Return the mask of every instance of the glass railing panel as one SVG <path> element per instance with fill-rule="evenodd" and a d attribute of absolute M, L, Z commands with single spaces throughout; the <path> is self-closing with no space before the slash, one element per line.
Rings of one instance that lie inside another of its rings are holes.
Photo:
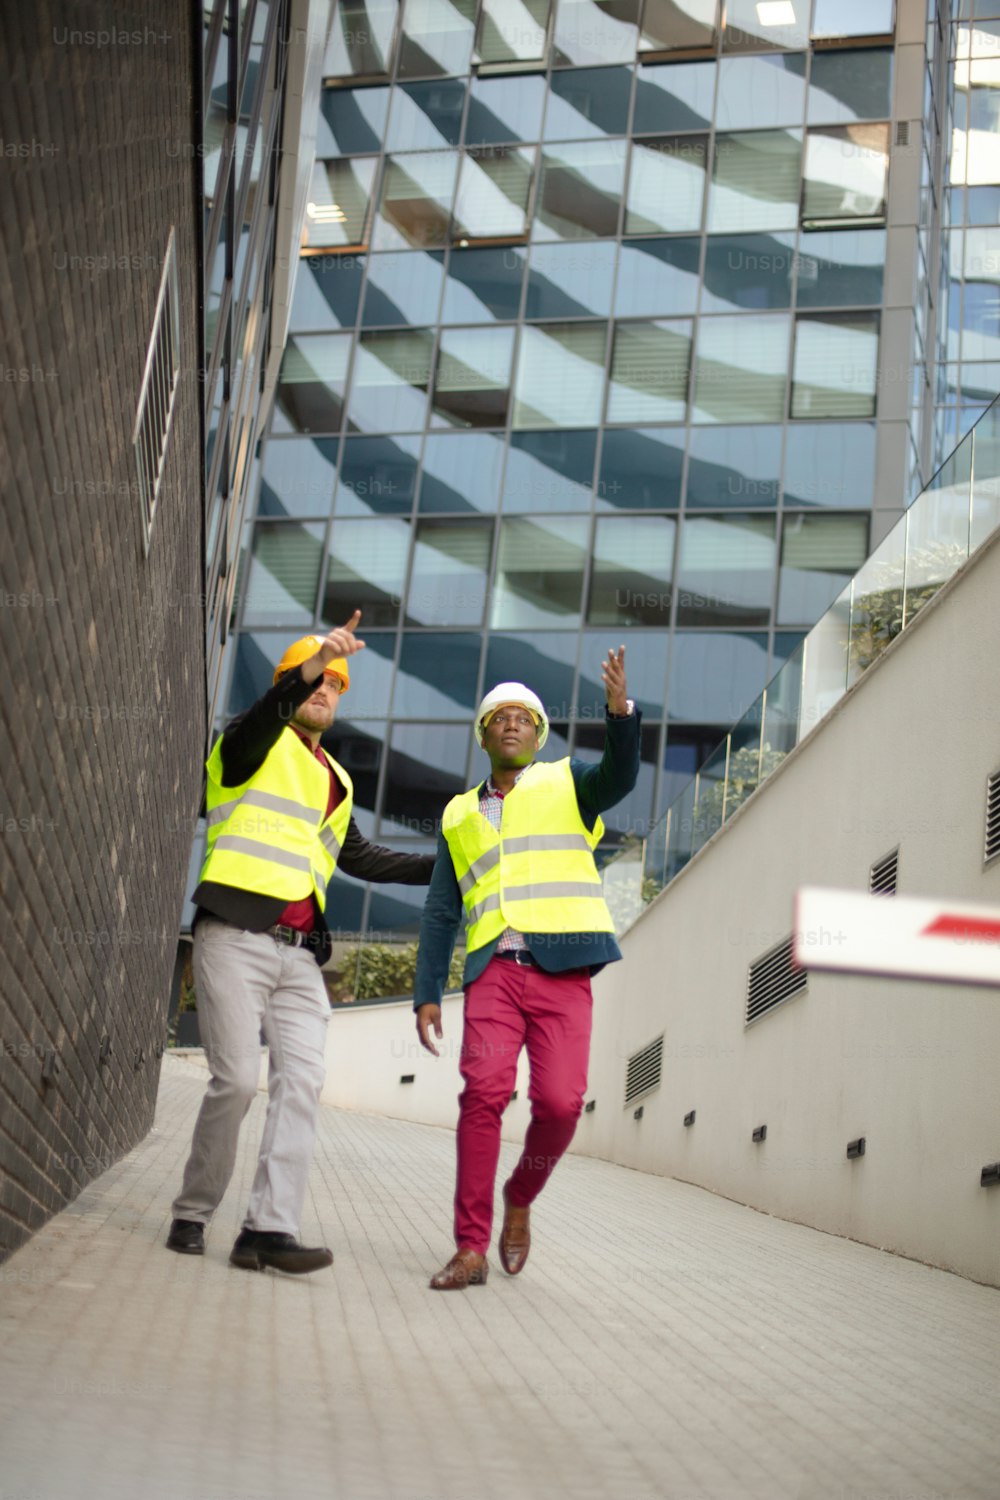
<path fill-rule="evenodd" d="M 730 752 L 726 778 L 724 818 L 728 821 L 759 784 L 761 765 L 761 744 L 764 715 L 764 695 L 762 694 L 734 727 L 730 735 Z"/>
<path fill-rule="evenodd" d="M 854 579 L 850 624 L 850 645 L 847 683 L 853 683 L 881 654 L 903 629 L 903 613 L 906 531 L 905 515 L 876 548 Z"/>
<path fill-rule="evenodd" d="M 969 553 L 969 533 L 972 468 L 972 443 L 966 440 L 935 476 L 930 485 L 913 504 L 907 514 L 905 561 L 903 626 L 909 624 L 940 588 L 967 560 Z"/>
<path fill-rule="evenodd" d="M 852 586 L 848 584 L 803 642 L 803 667 L 798 734 L 797 739 L 801 740 L 835 705 L 843 695 L 848 684 L 848 644 L 850 628 Z"/>
<path fill-rule="evenodd" d="M 627 841 L 602 871 L 602 878 L 604 898 L 613 919 L 616 933 L 621 934 L 635 921 L 643 908 L 644 841 L 640 839 Z"/>
<path fill-rule="evenodd" d="M 694 812 L 697 778 L 692 778 L 672 804 L 665 873 L 667 881 L 673 879 L 692 857 L 694 822 Z"/>
<path fill-rule="evenodd" d="M 765 690 L 760 780 L 764 779 L 798 742 L 801 716 L 805 650 L 804 640 L 787 660 Z"/>
<path fill-rule="evenodd" d="M 971 442 L 973 471 L 971 509 L 970 550 L 975 550 L 1000 524 L 1000 408 L 995 403 L 987 411 L 965 441 Z"/>
<path fill-rule="evenodd" d="M 697 852 L 714 834 L 723 823 L 727 763 L 729 750 L 729 735 L 709 756 L 700 770 L 698 780 L 699 789 L 695 809 L 695 822 L 692 852 Z"/>

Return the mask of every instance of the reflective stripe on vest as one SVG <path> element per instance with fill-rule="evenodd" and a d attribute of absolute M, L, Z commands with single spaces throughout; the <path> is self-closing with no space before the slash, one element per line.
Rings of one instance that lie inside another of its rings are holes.
<path fill-rule="evenodd" d="M 254 776 L 240 787 L 222 786 L 221 737 L 207 762 L 208 778 L 206 797 L 208 833 L 206 855 L 199 879 L 228 885 L 293 902 L 314 894 L 321 911 L 351 817 L 354 787 L 343 768 L 324 752 L 326 766 L 308 749 L 292 728 L 286 726 Z M 346 793 L 327 820 L 326 814 L 330 793 L 328 766 L 334 770 Z"/>
<path fill-rule="evenodd" d="M 533 764 L 504 798 L 499 834 L 480 812 L 478 788 L 453 799 L 446 808 L 441 826 L 452 857 L 468 923 L 467 944 L 470 951 L 489 943 L 509 926 L 523 932 L 554 933 L 613 932 L 613 921 L 603 898 L 601 881 L 592 854 L 604 831 L 600 818 L 589 831 L 581 818 L 569 758 L 554 764 Z"/>

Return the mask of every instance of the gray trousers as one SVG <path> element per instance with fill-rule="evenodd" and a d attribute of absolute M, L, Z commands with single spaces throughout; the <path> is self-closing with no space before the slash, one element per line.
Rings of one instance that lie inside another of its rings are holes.
<path fill-rule="evenodd" d="M 223 1197 L 234 1170 L 240 1127 L 258 1089 L 261 1029 L 269 1048 L 268 1107 L 244 1227 L 265 1231 L 298 1232 L 316 1134 L 319 1099 L 325 1076 L 325 1042 L 330 1006 L 320 971 L 309 949 L 284 944 L 269 935 L 244 931 L 205 917 L 195 927 L 193 965 L 200 1028 L 211 1076 L 197 1121 L 180 1193 L 172 1206 L 173 1217 L 207 1223 Z"/>

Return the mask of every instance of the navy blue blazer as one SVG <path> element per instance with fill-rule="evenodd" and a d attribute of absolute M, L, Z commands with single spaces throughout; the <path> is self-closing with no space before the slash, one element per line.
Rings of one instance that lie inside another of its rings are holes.
<path fill-rule="evenodd" d="M 458 933 L 465 916 L 461 894 L 447 842 L 440 833 L 433 872 L 421 920 L 414 990 L 414 1008 L 441 1001 Z M 598 815 L 620 802 L 636 785 L 640 764 L 640 713 L 637 708 L 627 718 L 606 718 L 606 739 L 601 762 L 594 764 L 573 758 L 569 759 L 581 816 L 588 829 L 593 829 Z M 588 966 L 593 974 L 622 955 L 613 934 L 602 932 L 552 934 L 524 933 L 526 945 L 539 966 L 552 973 Z M 462 986 L 468 986 L 484 971 L 495 950 L 500 937 L 466 955 Z"/>

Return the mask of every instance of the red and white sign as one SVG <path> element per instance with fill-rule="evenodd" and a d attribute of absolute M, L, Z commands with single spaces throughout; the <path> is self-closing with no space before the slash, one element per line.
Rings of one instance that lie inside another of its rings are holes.
<path fill-rule="evenodd" d="M 954 983 L 1000 985 L 1000 907 L 962 902 L 866 894 L 804 886 L 796 894 L 793 946 L 794 963 L 809 970 L 829 970 L 942 980 Z"/>

